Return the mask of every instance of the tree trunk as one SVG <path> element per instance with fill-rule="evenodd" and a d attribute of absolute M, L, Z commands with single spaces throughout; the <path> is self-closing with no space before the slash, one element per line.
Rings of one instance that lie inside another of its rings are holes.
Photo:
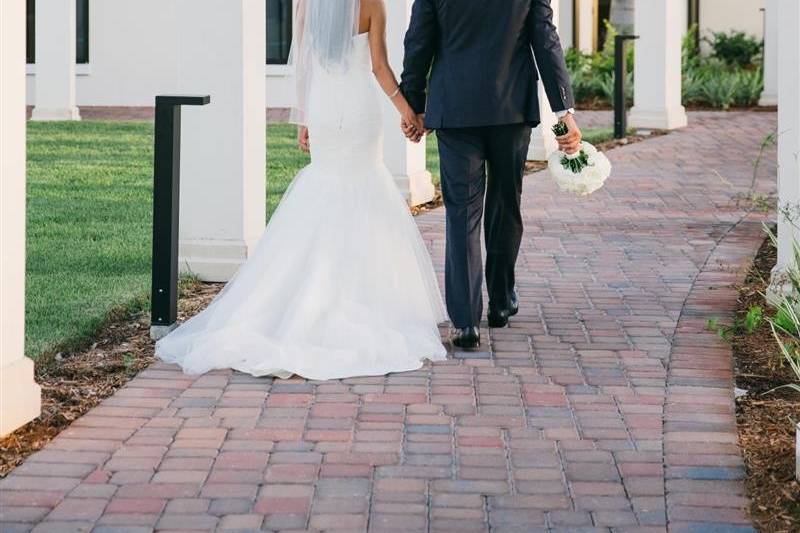
<path fill-rule="evenodd" d="M 611 24 L 621 33 L 632 33 L 634 29 L 634 0 L 611 0 L 610 15 L 609 19 Z"/>

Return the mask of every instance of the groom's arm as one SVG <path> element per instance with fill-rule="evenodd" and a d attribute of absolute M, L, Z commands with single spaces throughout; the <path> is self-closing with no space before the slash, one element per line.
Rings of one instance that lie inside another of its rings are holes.
<path fill-rule="evenodd" d="M 425 113 L 426 103 L 426 93 L 428 76 L 434 57 L 439 30 L 434 0 L 414 0 L 409 28 L 405 37 L 405 54 L 400 86 L 403 93 L 411 106 L 417 114 Z"/>
<path fill-rule="evenodd" d="M 551 7 L 551 0 L 531 0 L 531 8 L 528 15 L 527 28 L 530 42 L 536 61 L 539 73 L 552 109 L 555 113 L 562 112 L 575 107 L 574 98 L 569 74 L 566 64 L 564 54 L 556 28 L 553 22 L 553 11 Z"/>

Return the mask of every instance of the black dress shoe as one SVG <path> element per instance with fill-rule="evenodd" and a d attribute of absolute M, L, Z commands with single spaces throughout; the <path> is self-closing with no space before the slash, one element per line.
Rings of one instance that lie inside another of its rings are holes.
<path fill-rule="evenodd" d="M 509 307 L 504 309 L 500 309 L 490 306 L 490 308 L 487 315 L 489 327 L 494 328 L 502 328 L 507 326 L 510 317 L 516 315 L 519 310 L 519 304 L 518 297 L 516 290 L 512 290 L 512 293 L 509 299 Z"/>
<path fill-rule="evenodd" d="M 458 348 L 467 349 L 473 349 L 479 347 L 480 343 L 480 333 L 478 327 L 468 327 L 464 328 L 458 328 L 453 334 L 451 338 L 452 344 Z"/>
<path fill-rule="evenodd" d="M 519 300 L 518 295 L 516 289 L 512 289 L 512 293 L 511 294 L 509 304 L 510 302 L 510 316 L 513 316 L 517 314 L 519 310 Z"/>
<path fill-rule="evenodd" d="M 500 310 L 490 309 L 487 315 L 488 322 L 489 328 L 505 328 L 508 324 L 509 318 L 511 314 L 510 310 L 506 309 Z"/>

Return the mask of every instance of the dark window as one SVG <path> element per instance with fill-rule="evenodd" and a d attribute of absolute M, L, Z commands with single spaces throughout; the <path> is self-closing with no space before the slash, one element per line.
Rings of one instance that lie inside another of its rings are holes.
<path fill-rule="evenodd" d="M 290 47 L 292 38 L 292 0 L 266 0 L 266 64 L 287 64 L 289 56 Z"/>
<path fill-rule="evenodd" d="M 76 22 L 76 63 L 83 64 L 89 63 L 89 0 L 76 0 L 76 13 L 77 17 Z M 27 0 L 27 7 L 26 28 L 27 32 L 26 45 L 26 56 L 28 64 L 35 64 L 35 0 Z"/>
<path fill-rule="evenodd" d="M 89 64 L 89 0 L 77 0 L 76 39 L 76 62 L 79 64 Z"/>
<path fill-rule="evenodd" d="M 28 64 L 35 64 L 35 0 L 27 0 L 26 25 L 26 56 Z"/>
<path fill-rule="evenodd" d="M 688 26 L 690 27 L 700 22 L 699 18 L 699 0 L 688 0 Z"/>
<path fill-rule="evenodd" d="M 598 11 L 598 16 L 597 20 L 598 26 L 598 49 L 603 49 L 607 35 L 607 31 L 606 22 L 610 19 L 611 11 L 611 0 L 599 0 L 597 7 Z"/>

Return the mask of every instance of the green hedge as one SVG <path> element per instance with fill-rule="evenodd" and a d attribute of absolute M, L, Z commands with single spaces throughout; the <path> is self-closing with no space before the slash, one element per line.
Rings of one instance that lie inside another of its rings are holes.
<path fill-rule="evenodd" d="M 763 89 L 763 73 L 761 57 L 762 43 L 740 32 L 716 33 L 702 40 L 709 44 L 710 54 L 701 54 L 698 44 L 697 29 L 693 27 L 684 39 L 682 55 L 683 71 L 683 103 L 690 106 L 726 109 L 733 107 L 747 107 L 756 105 Z M 610 106 L 613 100 L 614 78 L 614 38 L 618 33 L 610 24 L 608 28 L 606 41 L 602 51 L 587 55 L 573 48 L 566 51 L 567 66 L 571 74 L 576 100 L 585 107 Z M 630 45 L 626 57 L 628 68 L 627 99 L 632 100 L 634 79 L 634 47 Z"/>

